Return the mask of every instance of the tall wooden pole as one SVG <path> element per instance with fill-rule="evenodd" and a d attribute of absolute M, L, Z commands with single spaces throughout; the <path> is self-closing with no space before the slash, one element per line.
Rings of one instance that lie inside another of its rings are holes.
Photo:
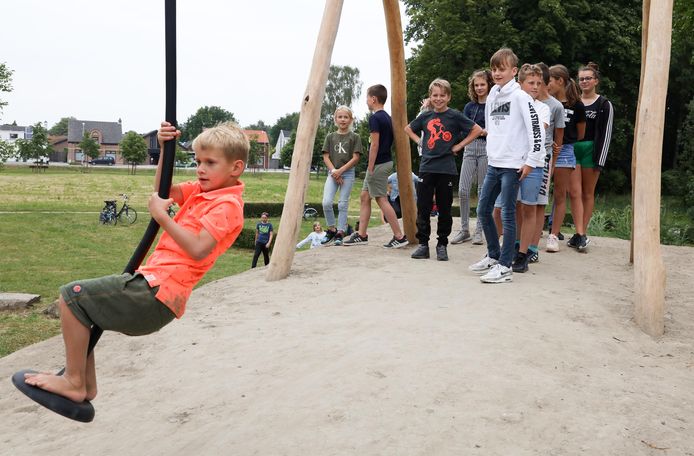
<path fill-rule="evenodd" d="M 650 9 L 650 0 L 644 0 L 642 8 L 642 41 L 641 64 L 640 80 L 635 127 L 634 138 L 638 137 L 639 113 L 642 99 L 645 63 L 648 43 L 648 29 Z M 636 142 L 635 140 L 632 149 L 631 178 L 632 198 L 631 196 L 632 208 L 631 233 L 632 233 L 630 244 L 630 255 L 629 262 L 633 264 L 634 260 L 634 225 L 635 215 L 634 204 L 636 169 Z"/>
<path fill-rule="evenodd" d="M 660 245 L 660 185 L 664 118 L 670 61 L 673 0 L 652 0 L 649 10 L 647 26 L 647 43 L 636 130 L 636 173 L 634 193 L 634 227 L 633 238 L 634 242 L 635 316 L 637 322 L 643 331 L 654 337 L 662 335 L 664 328 L 665 272 Z"/>
<path fill-rule="evenodd" d="M 407 121 L 406 94 L 406 78 L 403 37 L 399 5 L 397 0 L 383 0 L 390 58 L 391 80 L 391 111 L 395 142 L 397 165 L 397 171 L 403 220 L 403 229 L 410 242 L 415 241 L 416 231 L 416 210 L 413 185 L 411 175 L 412 171 L 409 139 L 404 131 Z"/>
<path fill-rule="evenodd" d="M 267 281 L 281 280 L 288 276 L 293 259 L 303 211 L 304 200 L 307 188 L 313 148 L 328 76 L 332 53 L 338 29 L 343 4 L 343 0 L 327 0 L 325 6 L 306 91 L 302 100 L 300 115 L 290 173 L 279 230 L 270 264 L 266 276 Z"/>

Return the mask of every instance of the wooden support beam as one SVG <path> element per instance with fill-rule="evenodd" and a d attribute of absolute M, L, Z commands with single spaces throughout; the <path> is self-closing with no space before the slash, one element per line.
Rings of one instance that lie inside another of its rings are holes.
<path fill-rule="evenodd" d="M 266 276 L 267 281 L 281 280 L 288 276 L 295 253 L 295 247 L 302 218 L 305 195 L 307 190 L 312 153 L 328 76 L 332 53 L 337 33 L 344 0 L 326 0 L 321 26 L 319 32 L 306 91 L 302 100 L 300 115 L 290 174 L 280 224 L 270 264 Z"/>
<path fill-rule="evenodd" d="M 416 238 L 416 207 L 411 175 L 412 169 L 409 139 L 403 129 L 407 126 L 406 88 L 406 76 L 403 35 L 398 0 L 383 0 L 390 58 L 391 82 L 391 112 L 395 142 L 398 182 L 400 194 L 400 201 L 402 210 L 403 230 L 408 239 L 413 243 Z"/>
<path fill-rule="evenodd" d="M 664 328 L 665 273 L 660 244 L 660 187 L 664 118 L 670 60 L 673 0 L 651 0 L 647 18 L 647 42 L 636 129 L 635 144 L 636 158 L 634 200 L 634 230 L 633 235 L 634 247 L 635 320 L 643 331 L 654 337 L 662 335 Z"/>

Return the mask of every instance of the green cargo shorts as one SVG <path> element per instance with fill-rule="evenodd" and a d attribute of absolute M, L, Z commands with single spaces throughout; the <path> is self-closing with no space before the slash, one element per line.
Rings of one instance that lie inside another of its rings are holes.
<path fill-rule="evenodd" d="M 159 287 L 151 288 L 141 273 L 133 274 L 124 273 L 120 275 L 111 275 L 93 279 L 81 280 L 70 283 L 60 288 L 60 293 L 69 308 L 78 320 L 88 328 L 95 325 L 104 330 L 111 330 L 134 336 L 150 334 L 157 331 L 174 319 L 175 315 L 168 307 L 154 297 Z"/>
<path fill-rule="evenodd" d="M 370 174 L 367 172 L 366 176 L 363 183 L 362 191 L 367 191 L 372 198 L 387 196 L 387 183 L 388 177 L 393 171 L 393 162 L 389 161 L 381 164 L 376 164 L 374 168 L 374 172 Z"/>

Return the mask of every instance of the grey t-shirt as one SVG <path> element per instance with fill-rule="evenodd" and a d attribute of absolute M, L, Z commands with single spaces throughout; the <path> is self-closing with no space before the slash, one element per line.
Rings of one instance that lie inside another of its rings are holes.
<path fill-rule="evenodd" d="M 417 132 L 422 131 L 422 155 L 419 169 L 420 173 L 434 173 L 454 175 L 458 174 L 452 147 L 463 139 L 475 125 L 473 121 L 457 110 L 450 108 L 443 112 L 430 111 L 421 113 L 417 118 L 410 123 L 410 128 Z"/>
<path fill-rule="evenodd" d="M 341 134 L 337 132 L 333 132 L 326 136 L 322 149 L 324 153 L 328 152 L 330 160 L 336 168 L 340 168 L 350 160 L 352 159 L 354 153 L 362 153 L 362 148 L 361 139 L 355 132 L 349 132 L 346 134 Z"/>
<path fill-rule="evenodd" d="M 550 150 L 553 143 L 553 137 L 555 128 L 565 128 L 564 109 L 562 103 L 552 96 L 550 95 L 548 99 L 542 100 L 538 100 L 540 101 L 548 106 L 550 111 L 550 119 L 549 126 L 546 131 L 545 146 L 546 149 Z"/>

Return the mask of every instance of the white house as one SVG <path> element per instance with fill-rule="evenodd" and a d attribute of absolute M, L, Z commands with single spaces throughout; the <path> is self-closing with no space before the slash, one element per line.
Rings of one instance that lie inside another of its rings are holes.
<path fill-rule="evenodd" d="M 31 139 L 32 135 L 32 126 L 24 126 L 10 125 L 4 124 L 6 125 L 0 125 L 0 140 L 12 143 L 19 139 Z"/>
<path fill-rule="evenodd" d="M 284 146 L 288 143 L 291 137 L 291 131 L 285 130 L 280 130 L 273 155 L 271 157 L 270 168 L 281 168 L 281 151 Z"/>

